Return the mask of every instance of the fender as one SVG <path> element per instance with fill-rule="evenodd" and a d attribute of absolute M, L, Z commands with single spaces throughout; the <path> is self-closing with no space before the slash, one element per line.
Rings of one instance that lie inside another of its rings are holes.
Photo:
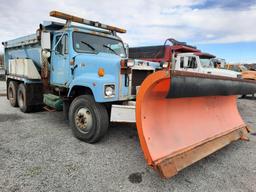
<path fill-rule="evenodd" d="M 116 79 L 114 76 L 106 74 L 104 77 L 99 77 L 97 74 L 93 73 L 89 74 L 77 76 L 75 79 L 73 79 L 69 85 L 69 91 L 67 96 L 70 96 L 72 90 L 74 86 L 82 86 L 90 89 L 92 92 L 94 96 L 95 101 L 98 102 L 108 102 L 117 101 L 118 99 L 118 88 Z M 115 84 L 116 89 L 115 96 L 110 98 L 104 97 L 104 85 L 107 84 Z"/>

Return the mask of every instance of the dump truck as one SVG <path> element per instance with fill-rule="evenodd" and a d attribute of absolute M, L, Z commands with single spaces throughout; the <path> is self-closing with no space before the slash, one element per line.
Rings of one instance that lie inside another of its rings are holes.
<path fill-rule="evenodd" d="M 6 75 L 7 97 L 12 107 L 18 106 L 22 112 L 32 112 L 34 108 L 43 104 L 56 108 L 63 108 L 64 115 L 67 119 L 75 137 L 88 143 L 94 143 L 100 140 L 108 130 L 109 122 L 125 122 L 136 123 L 140 144 L 147 163 L 164 178 L 170 178 L 186 167 L 214 152 L 233 141 L 247 138 L 248 128 L 238 112 L 236 102 L 236 95 L 243 94 L 248 94 L 256 91 L 256 84 L 252 81 L 228 77 L 218 76 L 211 74 L 203 74 L 186 71 L 173 70 L 169 67 L 163 67 L 158 63 L 136 61 L 127 57 L 127 51 L 123 42 L 117 33 L 126 33 L 124 29 L 89 20 L 53 10 L 49 15 L 66 22 L 49 21 L 41 23 L 35 34 L 4 42 L 4 60 Z"/>

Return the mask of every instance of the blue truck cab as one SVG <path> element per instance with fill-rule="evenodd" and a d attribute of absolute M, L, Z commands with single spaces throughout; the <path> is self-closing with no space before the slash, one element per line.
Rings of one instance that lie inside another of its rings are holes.
<path fill-rule="evenodd" d="M 75 136 L 80 139 L 90 143 L 98 141 L 106 132 L 110 121 L 135 121 L 134 108 L 134 104 L 128 105 L 127 104 L 135 101 L 137 92 L 140 85 L 147 76 L 159 68 L 159 64 L 148 62 L 132 60 L 128 59 L 127 48 L 117 33 L 125 33 L 126 30 L 70 15 L 56 11 L 51 11 L 50 16 L 65 20 L 65 23 L 50 21 L 40 24 L 39 28 L 35 34 L 4 42 L 4 55 L 6 75 L 7 95 L 11 105 L 15 107 L 18 106 L 24 112 L 30 112 L 43 103 L 51 107 L 58 109 L 63 109 L 66 118 L 67 118 Z M 127 109 L 133 113 L 132 115 L 127 113 Z"/>
<path fill-rule="evenodd" d="M 96 102 L 109 102 L 129 99 L 128 87 L 125 83 L 125 73 L 121 74 L 121 62 L 126 62 L 126 54 L 124 45 L 121 39 L 116 35 L 110 32 L 83 27 L 73 26 L 71 25 L 58 31 L 54 31 L 52 35 L 53 40 L 51 47 L 53 47 L 51 58 L 50 77 L 50 84 L 60 87 L 68 88 L 68 96 L 72 95 L 75 90 L 79 87 L 85 87 L 88 91 L 92 93 Z"/>

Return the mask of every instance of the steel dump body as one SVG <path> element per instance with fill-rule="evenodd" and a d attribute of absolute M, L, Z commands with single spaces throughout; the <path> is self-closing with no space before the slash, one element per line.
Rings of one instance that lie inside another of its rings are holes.
<path fill-rule="evenodd" d="M 33 35 L 30 35 L 18 38 L 4 43 L 5 47 L 4 57 L 5 63 L 4 61 L 6 71 L 8 71 L 8 63 L 10 59 L 21 58 L 32 58 L 34 62 L 38 68 L 41 68 L 42 61 L 41 52 L 42 51 L 41 47 L 40 42 L 37 38 L 36 34 L 31 34 Z"/>

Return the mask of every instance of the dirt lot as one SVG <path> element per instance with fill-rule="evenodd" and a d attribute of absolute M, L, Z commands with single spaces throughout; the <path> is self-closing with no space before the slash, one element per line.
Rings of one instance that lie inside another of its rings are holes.
<path fill-rule="evenodd" d="M 239 141 L 230 145 L 210 156 L 185 169 L 172 179 L 168 180 L 163 180 L 150 168 L 146 164 L 139 143 L 135 126 L 127 124 L 120 124 L 111 127 L 107 135 L 100 143 L 93 145 L 87 144 L 74 138 L 67 124 L 63 119 L 61 112 L 39 112 L 31 114 L 24 114 L 20 112 L 18 108 L 11 108 L 5 97 L 0 97 L 0 192 L 21 191 L 27 192 L 32 191 L 57 191 L 61 192 L 70 191 L 178 191 L 256 191 L 256 136 L 250 134 L 250 142 Z M 238 100 L 239 109 L 247 123 L 256 128 L 256 100 Z"/>

